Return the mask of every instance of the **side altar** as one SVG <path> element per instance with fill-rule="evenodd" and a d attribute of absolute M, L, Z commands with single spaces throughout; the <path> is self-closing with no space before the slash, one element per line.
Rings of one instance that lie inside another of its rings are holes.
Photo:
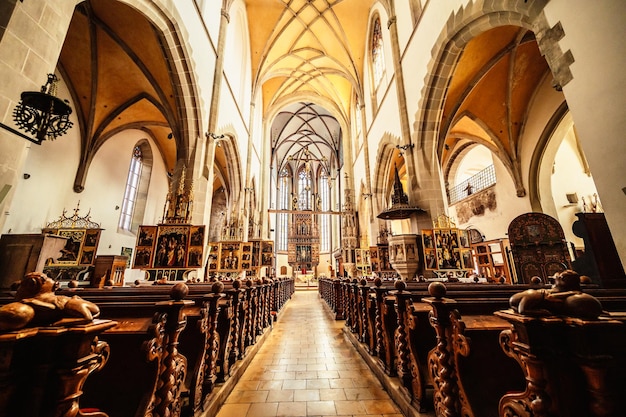
<path fill-rule="evenodd" d="M 139 225 L 132 268 L 146 271 L 148 281 L 173 281 L 186 279 L 189 273 L 202 267 L 203 262 L 206 225 L 190 225 L 191 210 L 193 203 L 192 181 L 186 181 L 184 166 L 180 174 L 177 187 L 173 187 L 175 181 L 170 181 L 170 188 L 165 203 L 162 222 L 156 225 Z"/>

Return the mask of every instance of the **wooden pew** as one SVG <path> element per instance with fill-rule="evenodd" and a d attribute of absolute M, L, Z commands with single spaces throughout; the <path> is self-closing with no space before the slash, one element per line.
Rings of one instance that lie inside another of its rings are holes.
<path fill-rule="evenodd" d="M 189 363 L 184 355 L 179 352 L 179 336 L 186 326 L 186 311 L 194 306 L 194 301 L 183 300 L 185 294 L 183 284 L 173 288 L 171 301 L 161 301 L 154 304 L 152 317 L 141 317 L 134 309 L 131 302 L 126 309 L 120 306 L 119 316 L 125 311 L 131 311 L 127 318 L 119 317 L 119 324 L 103 334 L 100 339 L 107 341 L 113 350 L 110 357 L 110 367 L 97 375 L 85 384 L 85 399 L 89 406 L 102 410 L 111 416 L 124 416 L 147 415 L 160 416 L 177 415 L 183 407 L 183 392 L 187 390 L 184 383 L 187 377 Z"/>
<path fill-rule="evenodd" d="M 430 291 L 432 296 L 423 300 L 432 307 L 430 321 L 437 334 L 437 344 L 428 354 L 428 364 L 434 392 L 433 399 L 435 412 L 439 415 L 478 417 L 498 416 L 498 405 L 501 397 L 509 391 L 518 389 L 524 385 L 524 379 L 517 363 L 500 349 L 499 338 L 502 331 L 511 327 L 509 323 L 489 313 L 492 308 L 484 300 L 482 304 L 488 314 L 462 314 L 459 310 L 463 308 L 463 304 L 446 297 L 446 287 L 442 284 L 431 284 Z"/>
<path fill-rule="evenodd" d="M 534 317 L 522 315 L 509 310 L 494 313 L 510 323 L 512 328 L 502 333 L 501 342 L 503 350 L 518 362 L 526 378 L 525 387 L 502 397 L 499 406 L 500 415 L 535 416 L 610 417 L 626 415 L 626 351 L 626 321 L 623 314 L 592 319 L 584 319 L 572 317 Z"/>
<path fill-rule="evenodd" d="M 171 413 L 174 408 L 189 414 L 195 414 L 203 409 L 220 380 L 227 380 L 235 363 L 245 356 L 246 350 L 251 348 L 259 335 L 268 327 L 294 291 L 293 280 L 287 279 L 267 280 L 247 281 L 243 289 L 239 281 L 220 283 L 219 294 L 214 292 L 213 283 L 188 285 L 184 292 L 187 300 L 170 301 L 170 291 L 182 284 L 143 286 L 132 288 L 127 287 L 66 289 L 58 292 L 69 296 L 78 295 L 99 305 L 103 317 L 118 319 L 101 337 L 114 345 L 110 369 L 97 374 L 98 381 L 87 381 L 85 398 L 93 409 L 114 409 L 112 415 L 143 415 L 149 410 L 155 416 Z M 13 302 L 13 294 L 4 294 L 3 303 Z M 172 311 L 172 302 L 178 310 Z M 160 355 L 170 352 L 165 358 Z"/>
<path fill-rule="evenodd" d="M 438 346 L 434 327 L 430 325 L 430 316 L 434 315 L 432 305 L 425 302 L 431 295 L 428 291 L 429 283 L 412 282 L 404 283 L 400 290 L 380 280 L 355 283 L 349 280 L 339 281 L 340 290 L 335 289 L 335 282 L 329 280 L 320 293 L 330 307 L 340 305 L 335 298 L 344 299 L 346 328 L 371 356 L 377 356 L 379 365 L 387 376 L 398 376 L 406 397 L 413 407 L 421 411 L 433 408 L 432 392 L 434 379 L 429 368 L 429 352 Z M 486 379 L 484 385 L 489 393 L 483 400 L 483 389 L 474 382 L 461 384 L 471 378 L 481 379 L 479 372 L 486 368 L 481 363 L 489 363 L 494 353 L 499 367 L 515 377 L 510 379 L 510 389 L 520 389 L 523 380 L 517 364 L 505 356 L 499 346 L 498 339 L 502 330 L 512 326 L 492 313 L 508 308 L 511 296 L 528 288 L 549 289 L 549 285 L 535 283 L 523 285 L 446 283 L 447 290 L 446 297 L 455 299 L 451 308 L 457 312 L 452 315 L 450 335 L 455 344 L 449 346 L 450 365 L 443 373 L 450 370 L 458 374 L 457 367 L 462 370 L 463 380 L 452 385 L 454 390 L 461 391 L 462 397 L 449 406 L 458 412 L 475 408 L 480 412 L 471 415 L 497 415 L 497 405 L 504 386 L 495 380 Z M 585 292 L 593 294 L 611 310 L 626 310 L 626 289 L 603 289 L 593 285 L 584 286 Z M 471 347 L 484 345 L 489 348 L 479 349 Z M 482 355 L 486 355 L 485 360 L 477 359 Z M 363 300 L 368 304 L 363 311 Z M 473 406 L 465 405 L 471 400 Z"/>
<path fill-rule="evenodd" d="M 188 303 L 183 312 L 186 323 L 178 334 L 178 349 L 187 361 L 187 374 L 181 379 L 176 390 L 183 414 L 195 414 L 208 407 L 216 407 L 207 403 L 216 399 L 212 395 L 216 387 L 228 380 L 237 361 L 244 357 L 246 350 L 254 344 L 257 335 L 264 331 L 256 327 L 269 322 L 271 307 L 266 304 L 272 299 L 275 308 L 281 308 L 290 295 L 289 280 L 272 282 L 248 282 L 242 286 L 240 281 L 212 283 L 211 293 L 206 294 L 207 285 L 191 284 L 186 298 Z M 122 325 L 104 335 L 119 344 L 119 351 L 131 345 L 136 360 L 143 357 L 139 347 L 147 343 L 146 313 L 150 311 L 149 305 L 156 299 L 161 299 L 172 286 L 154 286 L 118 291 L 81 291 L 81 296 L 97 300 L 105 306 L 105 311 L 116 316 Z M 114 386 L 114 379 L 119 379 L 121 374 L 104 375 L 99 382 L 94 381 L 94 385 Z M 117 392 L 126 390 L 115 388 L 116 392 L 99 393 L 100 401 L 105 402 L 111 398 L 117 398 Z M 270 297 L 271 289 L 277 294 L 283 292 L 283 296 Z M 152 369 L 144 369 L 134 374 L 149 373 Z M 119 363 L 119 371 L 123 371 L 124 365 Z M 128 400 L 126 404 L 139 404 Z"/>
<path fill-rule="evenodd" d="M 111 349 L 106 342 L 98 340 L 98 336 L 107 329 L 117 325 L 114 321 L 97 319 L 87 323 L 74 320 L 66 320 L 54 326 L 27 328 L 0 334 L 0 393 L 0 416 L 48 417 L 57 416 L 74 416 L 84 404 L 82 386 L 91 374 L 105 367 Z"/>

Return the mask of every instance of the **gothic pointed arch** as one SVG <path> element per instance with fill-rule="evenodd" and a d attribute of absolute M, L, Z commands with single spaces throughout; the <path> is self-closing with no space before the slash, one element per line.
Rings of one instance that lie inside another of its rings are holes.
<path fill-rule="evenodd" d="M 454 153 L 454 146 L 449 136 L 455 116 L 472 102 L 471 86 L 483 82 L 488 72 L 500 72 L 506 88 L 501 91 L 505 98 L 505 106 L 499 110 L 502 128 L 498 127 L 495 118 L 490 121 L 492 130 L 501 138 L 506 156 L 501 158 L 511 173 L 519 197 L 527 193 L 521 171 L 520 154 L 523 145 L 519 139 L 523 135 L 525 119 L 527 115 L 525 106 L 532 98 L 533 91 L 528 90 L 516 96 L 519 77 L 530 77 L 536 86 L 549 70 L 555 65 L 549 58 L 547 63 L 538 51 L 544 50 L 548 43 L 560 50 L 552 41 L 542 36 L 549 27 L 543 14 L 544 2 L 529 3 L 521 1 L 509 1 L 496 4 L 470 3 L 451 16 L 434 49 L 414 126 L 416 133 L 416 144 L 422 156 L 423 165 L 420 169 L 420 177 L 435 179 L 441 166 L 446 167 L 445 160 Z M 471 56 L 480 51 L 481 42 L 497 33 L 501 43 L 493 46 L 492 55 L 484 57 L 483 68 L 473 68 L 474 80 L 455 78 L 455 72 L 465 56 Z M 540 65 L 524 69 L 520 64 L 520 57 L 542 62 L 545 70 Z M 438 193 L 433 188 L 431 197 Z"/>
<path fill-rule="evenodd" d="M 180 18 L 173 9 L 163 9 L 155 2 L 120 0 L 85 0 L 76 6 L 58 61 L 58 68 L 71 93 L 79 124 L 81 143 L 81 156 L 74 183 L 75 192 L 82 192 L 91 162 L 103 143 L 121 130 L 141 128 L 153 139 L 165 163 L 167 171 L 172 172 L 181 160 L 186 166 L 195 163 L 190 159 L 200 130 L 198 96 L 187 44 L 181 40 L 183 36 L 175 23 Z"/>

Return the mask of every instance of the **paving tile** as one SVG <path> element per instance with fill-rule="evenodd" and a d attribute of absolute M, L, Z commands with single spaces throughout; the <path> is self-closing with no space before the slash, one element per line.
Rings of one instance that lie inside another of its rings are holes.
<path fill-rule="evenodd" d="M 282 402 L 278 404 L 277 416 L 297 417 L 302 416 L 307 416 L 306 402 Z"/>
<path fill-rule="evenodd" d="M 331 388 L 329 389 L 320 389 L 319 392 L 320 396 L 320 400 L 347 400 L 344 389 L 335 389 Z"/>
<path fill-rule="evenodd" d="M 364 405 L 359 401 L 335 401 L 335 407 L 338 414 L 344 414 L 348 415 L 361 414 L 366 412 Z"/>
<path fill-rule="evenodd" d="M 361 402 L 364 406 L 368 414 L 386 414 L 397 413 L 399 410 L 391 400 L 382 400 L 379 399 L 375 400 L 366 400 Z"/>
<path fill-rule="evenodd" d="M 307 415 L 310 416 L 316 415 L 323 416 L 335 416 L 337 415 L 335 407 L 335 401 L 311 401 L 307 403 Z"/>
<path fill-rule="evenodd" d="M 252 404 L 248 410 L 246 417 L 274 417 L 277 415 L 278 403 L 275 402 L 271 403 L 258 403 Z"/>
<path fill-rule="evenodd" d="M 295 390 L 294 393 L 294 401 L 320 401 L 320 391 L 316 389 L 306 389 L 304 390 Z"/>
<path fill-rule="evenodd" d="M 250 406 L 249 402 L 248 404 L 224 404 L 218 413 L 216 417 L 241 417 L 246 415 Z"/>

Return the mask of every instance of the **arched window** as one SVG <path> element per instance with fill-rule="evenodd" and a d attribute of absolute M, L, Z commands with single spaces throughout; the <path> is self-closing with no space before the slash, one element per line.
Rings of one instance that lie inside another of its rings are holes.
<path fill-rule="evenodd" d="M 320 252 L 330 252 L 330 214 L 320 214 Z M 330 210 L 330 195 L 329 178 L 327 172 L 323 170 L 320 176 L 319 187 L 318 186 L 321 205 L 320 210 L 325 211 Z"/>
<path fill-rule="evenodd" d="M 119 230 L 133 232 L 137 230 L 138 226 L 142 222 L 146 205 L 148 188 L 149 186 L 152 167 L 152 154 L 147 140 L 142 140 L 136 144 L 133 149 L 125 189 L 118 226 Z"/>
<path fill-rule="evenodd" d="M 298 193 L 299 191 L 298 200 L 299 210 L 311 210 L 311 175 L 310 168 L 304 167 L 299 171 L 298 178 Z"/>
<path fill-rule="evenodd" d="M 277 206 L 279 210 L 290 210 L 289 187 L 290 177 L 288 169 L 283 169 L 279 175 L 278 186 L 278 199 Z M 277 246 L 277 251 L 287 251 L 288 247 L 288 213 L 278 213 L 277 228 L 276 234 Z"/>
<path fill-rule="evenodd" d="M 372 73 L 374 85 L 374 89 L 377 89 L 383 78 L 385 66 L 384 61 L 383 39 L 380 18 L 377 16 L 374 20 L 372 29 L 371 48 L 371 59 Z"/>

